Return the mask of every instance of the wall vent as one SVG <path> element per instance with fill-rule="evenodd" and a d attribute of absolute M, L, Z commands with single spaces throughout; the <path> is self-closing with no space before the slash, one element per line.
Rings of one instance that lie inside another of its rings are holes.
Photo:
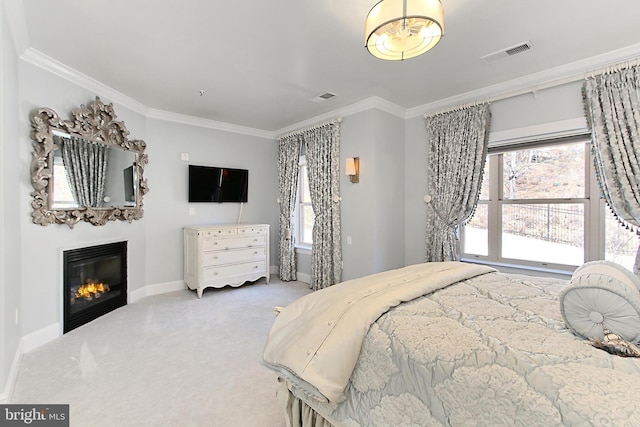
<path fill-rule="evenodd" d="M 505 58 L 531 50 L 532 46 L 531 42 L 527 41 L 501 50 L 496 52 L 491 53 L 481 57 L 482 60 L 487 63 L 492 63 Z"/>

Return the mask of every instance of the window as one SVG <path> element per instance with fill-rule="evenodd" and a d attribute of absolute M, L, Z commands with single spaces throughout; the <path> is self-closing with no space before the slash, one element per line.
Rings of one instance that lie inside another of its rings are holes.
<path fill-rule="evenodd" d="M 632 268 L 638 242 L 634 235 L 617 224 L 601 199 L 592 164 L 589 139 L 567 139 L 562 142 L 548 143 L 532 143 L 515 147 L 503 147 L 498 150 L 490 149 L 485 168 L 480 199 L 474 216 L 461 232 L 462 258 L 514 265 L 555 269 L 569 271 L 588 260 L 607 259 Z"/>
<path fill-rule="evenodd" d="M 55 194 L 55 201 L 51 209 L 68 209 L 78 207 L 78 205 L 74 198 L 70 187 L 62 157 L 54 156 L 53 159 L 53 171 L 51 181 L 53 188 L 53 194 Z"/>
<path fill-rule="evenodd" d="M 304 247 L 310 247 L 313 243 L 313 238 L 312 233 L 315 216 L 312 208 L 309 187 L 308 177 L 305 157 L 301 155 L 300 163 L 298 187 L 298 192 L 296 210 L 296 222 L 297 244 Z"/>

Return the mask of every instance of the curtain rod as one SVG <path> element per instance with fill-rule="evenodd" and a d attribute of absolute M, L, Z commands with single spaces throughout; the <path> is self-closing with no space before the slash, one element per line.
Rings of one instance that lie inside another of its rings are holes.
<path fill-rule="evenodd" d="M 275 138 L 278 140 L 296 135 L 312 130 L 342 122 L 342 117 L 338 117 L 328 121 L 324 122 L 305 128 L 300 129 L 281 135 Z"/>
<path fill-rule="evenodd" d="M 531 87 L 512 91 L 471 102 L 464 103 L 459 105 L 446 107 L 435 111 L 423 114 L 424 119 L 438 115 L 486 103 L 491 103 L 497 101 L 531 93 L 536 97 L 539 91 L 559 86 L 565 84 L 596 77 L 597 75 L 608 74 L 636 66 L 640 65 L 640 58 L 635 58 L 626 61 L 618 62 L 586 71 L 562 78 L 557 79 Z"/>

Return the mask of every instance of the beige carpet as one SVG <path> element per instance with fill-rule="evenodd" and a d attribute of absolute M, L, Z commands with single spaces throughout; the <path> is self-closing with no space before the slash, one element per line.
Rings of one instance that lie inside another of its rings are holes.
<path fill-rule="evenodd" d="M 70 404 L 70 426 L 162 426 L 281 427 L 284 422 L 275 397 L 277 386 L 275 375 L 259 363 L 264 343 L 274 317 L 273 306 L 287 304 L 310 291 L 306 284 L 299 282 L 284 283 L 275 278 L 266 286 L 264 280 L 237 288 L 207 289 L 199 301 L 195 293 L 187 290 L 149 297 L 116 310 L 53 341 L 23 356 L 10 403 Z"/>

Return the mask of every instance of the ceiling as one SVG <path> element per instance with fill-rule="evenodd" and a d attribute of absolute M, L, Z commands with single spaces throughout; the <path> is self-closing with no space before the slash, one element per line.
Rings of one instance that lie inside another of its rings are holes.
<path fill-rule="evenodd" d="M 511 81 L 540 83 L 540 79 L 573 74 L 595 63 L 640 53 L 640 33 L 636 24 L 640 13 L 640 1 L 552 0 L 523 1 L 505 0 L 442 0 L 445 13 L 445 36 L 434 49 L 419 57 L 399 62 L 387 62 L 372 57 L 364 47 L 364 20 L 376 0 L 270 0 L 266 1 L 212 0 L 112 0 L 101 2 L 82 0 L 22 0 L 30 49 L 51 58 L 156 111 L 179 114 L 273 133 L 370 99 L 381 99 L 405 112 L 444 102 L 489 94 Z M 529 41 L 533 49 L 488 64 L 480 57 Z M 323 102 L 313 102 L 326 91 L 337 95 Z"/>

